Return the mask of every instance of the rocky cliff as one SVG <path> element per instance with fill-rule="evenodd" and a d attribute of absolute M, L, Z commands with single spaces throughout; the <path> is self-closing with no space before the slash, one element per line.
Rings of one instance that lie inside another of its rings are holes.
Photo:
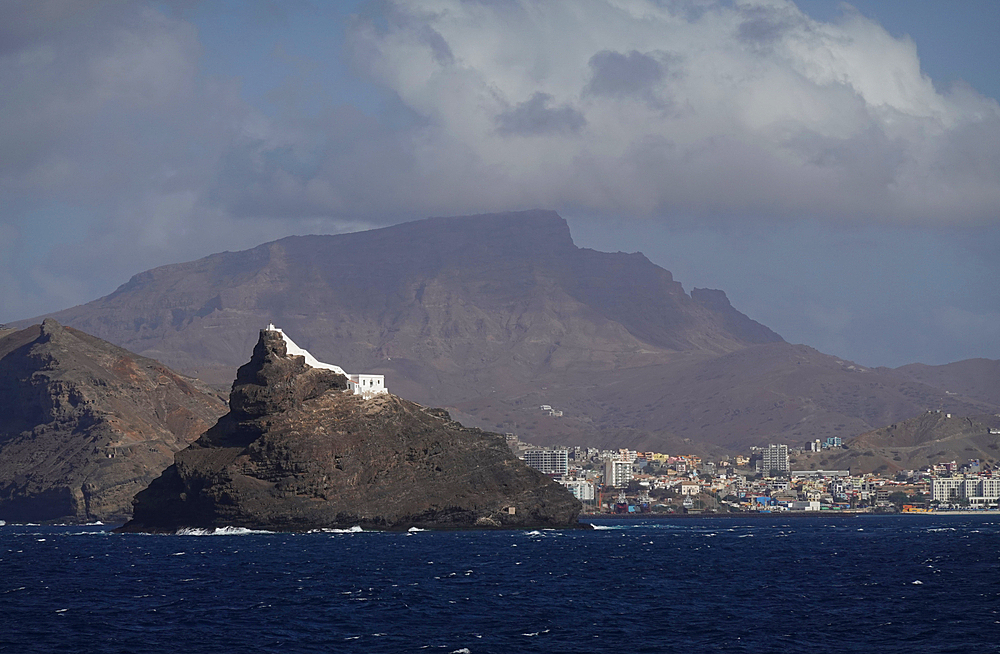
<path fill-rule="evenodd" d="M 575 527 L 581 504 L 563 488 L 519 461 L 509 451 L 501 436 L 461 426 L 440 410 L 427 409 L 387 393 L 367 399 L 346 392 L 347 379 L 331 371 L 309 367 L 302 356 L 287 356 L 285 341 L 277 331 L 262 330 L 250 361 L 239 369 L 230 397 L 231 411 L 188 448 L 175 456 L 175 463 L 136 497 L 134 519 L 122 528 L 126 531 L 173 531 L 179 528 L 236 526 L 277 530 L 360 527 L 382 529 L 428 528 Z"/>
<path fill-rule="evenodd" d="M 178 375 L 156 361 L 149 360 L 49 319 L 41 324 L 0 336 L 0 519 L 11 521 L 91 521 L 122 522 L 131 515 L 131 499 L 172 462 L 174 453 L 188 445 L 227 411 L 224 398 L 201 382 Z"/>

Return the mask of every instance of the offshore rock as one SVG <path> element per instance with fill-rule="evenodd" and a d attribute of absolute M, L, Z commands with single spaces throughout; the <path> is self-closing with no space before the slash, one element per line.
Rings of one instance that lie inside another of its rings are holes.
<path fill-rule="evenodd" d="M 174 454 L 192 442 L 227 411 L 224 397 L 196 380 L 182 377 L 156 361 L 139 356 L 47 318 L 42 324 L 0 334 L 0 520 L 23 522 L 124 522 L 131 514 L 133 496 L 171 464 Z"/>
<path fill-rule="evenodd" d="M 386 393 L 367 399 L 347 392 L 347 378 L 332 371 L 309 367 L 302 356 L 287 356 L 285 341 L 277 331 L 262 330 L 250 361 L 239 369 L 230 397 L 231 411 L 192 445 L 176 455 L 174 464 L 135 498 L 134 519 L 121 529 L 136 532 L 169 532 L 184 528 L 215 528 L 227 526 L 286 531 L 302 531 L 326 528 L 404 529 L 412 527 L 441 529 L 575 527 L 582 505 L 568 491 L 512 456 L 501 436 L 457 424 L 443 410 L 429 409 Z"/>

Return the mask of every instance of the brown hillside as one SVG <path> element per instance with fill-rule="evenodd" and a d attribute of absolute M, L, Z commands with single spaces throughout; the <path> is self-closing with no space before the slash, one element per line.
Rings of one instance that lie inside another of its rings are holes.
<path fill-rule="evenodd" d="M 171 463 L 173 454 L 194 440 L 227 410 L 225 400 L 201 382 L 178 375 L 156 361 L 147 359 L 50 320 L 0 338 L 0 519 L 11 521 L 122 521 L 130 515 L 132 497 Z"/>

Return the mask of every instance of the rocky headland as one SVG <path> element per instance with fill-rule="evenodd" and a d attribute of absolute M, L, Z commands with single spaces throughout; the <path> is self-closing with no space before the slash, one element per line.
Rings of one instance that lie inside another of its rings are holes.
<path fill-rule="evenodd" d="M 186 447 L 227 411 L 224 397 L 201 382 L 180 375 L 156 361 L 140 356 L 47 318 L 42 324 L 0 334 L 0 519 L 11 522 L 84 521 L 124 522 L 131 514 L 133 496 L 172 463 L 174 453 Z"/>
<path fill-rule="evenodd" d="M 250 361 L 239 369 L 230 395 L 230 412 L 188 448 L 176 454 L 175 463 L 135 498 L 134 518 L 121 529 L 132 532 L 171 532 L 183 528 L 215 528 L 229 526 L 288 531 L 302 531 L 326 528 L 406 529 L 412 527 L 441 529 L 575 527 L 582 505 L 568 491 L 512 456 L 501 436 L 457 424 L 443 410 L 429 409 L 387 393 L 366 397 L 350 393 L 346 376 L 307 365 L 303 356 L 289 356 L 282 333 L 262 329 Z"/>

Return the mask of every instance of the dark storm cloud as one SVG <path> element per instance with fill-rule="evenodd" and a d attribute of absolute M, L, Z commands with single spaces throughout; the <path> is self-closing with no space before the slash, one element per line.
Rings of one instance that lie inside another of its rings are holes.
<path fill-rule="evenodd" d="M 667 74 L 667 63 L 672 59 L 665 53 L 656 53 L 655 57 L 650 54 L 638 52 L 634 50 L 626 54 L 606 50 L 597 53 L 587 62 L 593 74 L 582 92 L 586 95 L 600 95 L 615 98 L 646 96 Z"/>
<path fill-rule="evenodd" d="M 581 112 L 567 105 L 550 107 L 554 97 L 546 93 L 537 92 L 528 99 L 496 117 L 496 132 L 503 135 L 526 136 L 573 133 L 578 132 L 586 125 L 586 120 Z"/>
<path fill-rule="evenodd" d="M 436 62 L 441 65 L 449 65 L 454 63 L 454 56 L 449 46 L 440 33 L 439 33 L 429 26 L 423 26 L 422 30 L 425 41 L 430 48 Z"/>
<path fill-rule="evenodd" d="M 743 8 L 741 12 L 743 19 L 738 28 L 737 33 L 740 40 L 750 45 L 762 48 L 768 48 L 779 42 L 790 30 L 796 27 L 807 27 L 804 17 L 798 12 L 790 9 L 765 6 Z"/>

